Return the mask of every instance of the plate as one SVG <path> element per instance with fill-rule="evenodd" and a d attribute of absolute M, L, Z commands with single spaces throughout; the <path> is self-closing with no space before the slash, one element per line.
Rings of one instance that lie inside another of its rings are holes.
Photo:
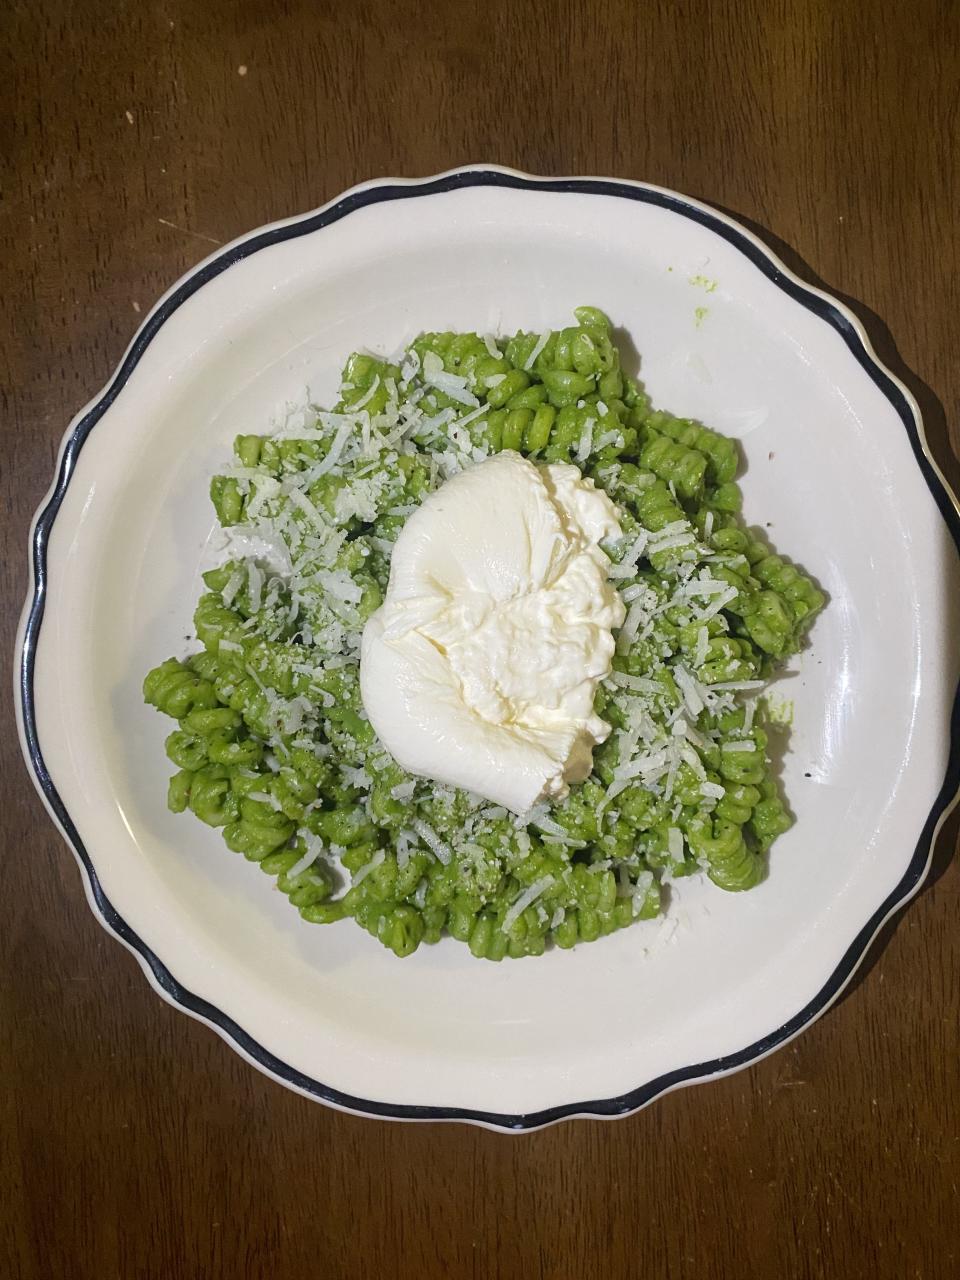
<path fill-rule="evenodd" d="M 595 179 L 538 179 L 495 168 L 467 168 L 422 181 L 367 182 L 314 213 L 260 229 L 206 259 L 174 286 L 146 318 L 110 384 L 68 427 L 53 486 L 32 528 L 33 582 L 17 645 L 23 749 L 43 799 L 79 860 L 93 911 L 135 953 L 159 994 L 215 1029 L 252 1063 L 290 1087 L 343 1109 L 386 1117 L 469 1120 L 506 1129 L 531 1129 L 568 1116 L 628 1114 L 671 1088 L 738 1069 L 785 1043 L 837 999 L 884 920 L 920 888 L 933 838 L 957 792 L 960 566 L 958 509 L 928 452 L 917 406 L 907 390 L 877 359 L 857 319 L 835 299 L 798 281 L 750 232 L 705 205 L 650 185 Z M 206 487 L 237 433 L 259 431 L 288 404 L 331 397 L 343 356 L 360 346 L 390 353 L 423 328 L 501 329 L 558 327 L 583 302 L 604 308 L 642 355 L 641 374 L 655 402 L 742 438 L 746 520 L 768 520 L 775 548 L 804 564 L 831 596 L 805 651 L 775 687 L 794 719 L 781 773 L 797 825 L 774 846 L 767 880 L 751 893 L 730 896 L 696 880 L 675 885 L 667 915 L 579 948 L 521 962 L 483 963 L 449 940 L 401 962 L 358 928 L 305 926 L 257 868 L 225 851 L 218 833 L 166 812 L 163 720 L 141 702 L 142 674 L 170 653 L 183 654 L 213 521 Z"/>

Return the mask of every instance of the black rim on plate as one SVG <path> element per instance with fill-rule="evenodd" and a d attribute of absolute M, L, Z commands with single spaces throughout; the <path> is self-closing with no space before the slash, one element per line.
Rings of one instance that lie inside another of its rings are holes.
<path fill-rule="evenodd" d="M 827 983 L 803 1009 L 771 1033 L 734 1054 L 697 1063 L 660 1076 L 620 1096 L 565 1104 L 525 1114 L 507 1114 L 467 1108 L 383 1103 L 353 1096 L 312 1079 L 277 1058 L 218 1008 L 184 988 L 106 898 L 90 856 L 47 770 L 38 736 L 34 695 L 34 674 L 38 638 L 44 614 L 48 575 L 47 552 L 50 534 L 83 444 L 122 390 L 158 330 L 184 301 L 231 265 L 271 245 L 310 234 L 365 206 L 475 187 L 496 187 L 544 192 L 588 194 L 657 205 L 704 226 L 733 245 L 786 294 L 833 327 L 902 420 L 920 470 L 960 552 L 960 517 L 924 450 L 914 414 L 901 388 L 866 347 L 857 329 L 835 304 L 785 273 L 766 251 L 735 224 L 670 192 L 605 179 L 540 179 L 494 170 L 457 171 L 410 185 L 387 183 L 349 193 L 318 213 L 259 232 L 217 255 L 187 277 L 146 321 L 111 381 L 73 429 L 63 449 L 52 494 L 37 518 L 32 537 L 32 589 L 19 659 L 19 687 L 26 749 L 35 779 L 87 875 L 89 895 L 104 923 L 148 965 L 158 986 L 171 1001 L 210 1024 L 262 1069 L 306 1094 L 349 1111 L 387 1118 L 471 1121 L 506 1130 L 532 1129 L 572 1116 L 614 1117 L 634 1111 L 668 1090 L 747 1066 L 797 1034 L 829 1006 L 848 982 L 884 920 L 911 896 L 925 876 L 936 827 L 960 787 L 960 687 L 952 702 L 950 755 L 943 783 L 901 881 L 857 933 Z"/>

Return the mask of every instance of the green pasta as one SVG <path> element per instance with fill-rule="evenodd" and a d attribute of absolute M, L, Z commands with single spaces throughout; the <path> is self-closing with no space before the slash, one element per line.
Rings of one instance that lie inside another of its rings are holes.
<path fill-rule="evenodd" d="M 581 306 L 572 325 L 546 334 L 520 332 L 508 339 L 453 332 L 423 334 L 395 361 L 354 353 L 344 366 L 339 400 L 330 412 L 312 406 L 271 434 L 238 436 L 234 462 L 211 480 L 210 497 L 228 542 L 223 562 L 208 572 L 193 620 L 201 651 L 162 662 L 144 679 L 144 700 L 177 722 L 165 745 L 171 764 L 168 806 L 221 829 L 227 848 L 260 866 L 310 924 L 352 919 L 399 957 L 448 934 L 485 960 L 541 955 L 550 944 L 566 949 L 659 914 L 666 881 L 703 871 L 721 890 L 747 890 L 763 879 L 768 848 L 792 823 L 770 766 L 756 695 L 777 664 L 796 651 L 826 599 L 814 582 L 741 523 L 737 444 L 700 423 L 655 409 L 641 384 L 624 374 L 606 315 Z M 517 816 L 477 796 L 406 773 L 377 739 L 360 699 L 358 641 L 387 588 L 393 545 L 408 516 L 451 475 L 507 448 L 539 461 L 574 463 L 617 503 L 623 537 L 603 545 L 626 608 L 610 676 L 597 690 L 595 709 L 613 731 L 595 751 L 593 773 L 564 797 Z"/>

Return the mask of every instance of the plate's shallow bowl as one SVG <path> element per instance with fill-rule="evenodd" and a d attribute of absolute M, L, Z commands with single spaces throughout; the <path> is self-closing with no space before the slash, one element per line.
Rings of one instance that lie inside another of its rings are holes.
<path fill-rule="evenodd" d="M 296 1088 L 340 1106 L 382 1115 L 466 1119 L 524 1129 L 568 1115 L 627 1113 L 673 1086 L 733 1070 L 773 1050 L 821 1012 L 843 988 L 882 921 L 920 886 L 934 833 L 958 785 L 950 728 L 958 682 L 956 511 L 927 455 L 915 402 L 874 357 L 855 318 L 834 300 L 797 282 L 748 231 L 699 204 L 645 185 L 585 180 L 542 181 L 503 171 L 465 170 L 424 182 L 366 184 L 317 213 L 251 234 L 200 265 L 166 295 L 142 327 L 113 382 L 67 431 L 57 482 L 34 527 L 35 588 L 24 614 L 19 672 L 24 745 L 41 793 L 82 863 L 93 909 L 137 954 L 163 995 L 212 1024 L 259 1066 Z M 355 926 L 307 927 L 258 869 L 225 852 L 218 833 L 166 812 L 165 722 L 141 702 L 143 672 L 170 653 L 184 654 L 206 544 L 214 526 L 207 483 L 237 433 L 261 431 L 287 402 L 330 397 L 343 356 L 360 346 L 389 352 L 424 328 L 558 327 L 583 302 L 603 307 L 642 353 L 642 375 L 656 402 L 743 438 L 746 519 L 770 524 L 776 549 L 801 561 L 829 592 L 830 604 L 778 691 L 795 713 L 782 777 L 797 825 L 775 845 L 767 881 L 747 895 L 726 895 L 704 882 L 676 884 L 667 916 L 570 952 L 491 966 L 449 940 L 401 962 Z"/>

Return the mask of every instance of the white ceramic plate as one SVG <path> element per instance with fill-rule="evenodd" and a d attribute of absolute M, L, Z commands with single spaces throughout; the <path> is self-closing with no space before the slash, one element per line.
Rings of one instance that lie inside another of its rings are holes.
<path fill-rule="evenodd" d="M 957 789 L 958 513 L 927 451 L 915 401 L 875 357 L 856 318 L 834 299 L 797 281 L 749 231 L 711 209 L 656 187 L 600 180 L 540 180 L 503 170 L 465 169 L 426 181 L 365 183 L 318 212 L 255 232 L 205 260 L 171 289 L 144 323 L 110 384 L 67 429 L 55 483 L 33 526 L 33 578 L 18 650 L 23 746 L 45 803 L 79 858 L 93 910 L 135 953 L 161 995 L 211 1025 L 260 1068 L 297 1090 L 344 1108 L 383 1116 L 469 1119 L 500 1128 L 532 1128 L 569 1115 L 622 1115 L 679 1085 L 731 1071 L 763 1056 L 794 1035 L 837 998 L 884 919 L 917 890 L 927 870 L 932 839 Z M 186 652 L 204 547 L 214 527 L 207 482 L 238 432 L 258 432 L 286 402 L 331 395 L 343 356 L 360 345 L 389 352 L 424 328 L 558 327 L 581 302 L 603 307 L 643 353 L 642 375 L 656 402 L 743 438 L 747 520 L 768 522 L 776 548 L 806 565 L 831 595 L 806 652 L 779 687 L 796 712 L 782 779 L 798 822 L 774 847 L 767 881 L 743 896 L 688 880 L 676 888 L 666 921 L 640 924 L 597 943 L 519 963 L 483 964 L 449 941 L 400 961 L 355 926 L 307 927 L 257 868 L 224 851 L 219 834 L 165 810 L 164 721 L 140 701 L 143 672 L 169 654 Z"/>

